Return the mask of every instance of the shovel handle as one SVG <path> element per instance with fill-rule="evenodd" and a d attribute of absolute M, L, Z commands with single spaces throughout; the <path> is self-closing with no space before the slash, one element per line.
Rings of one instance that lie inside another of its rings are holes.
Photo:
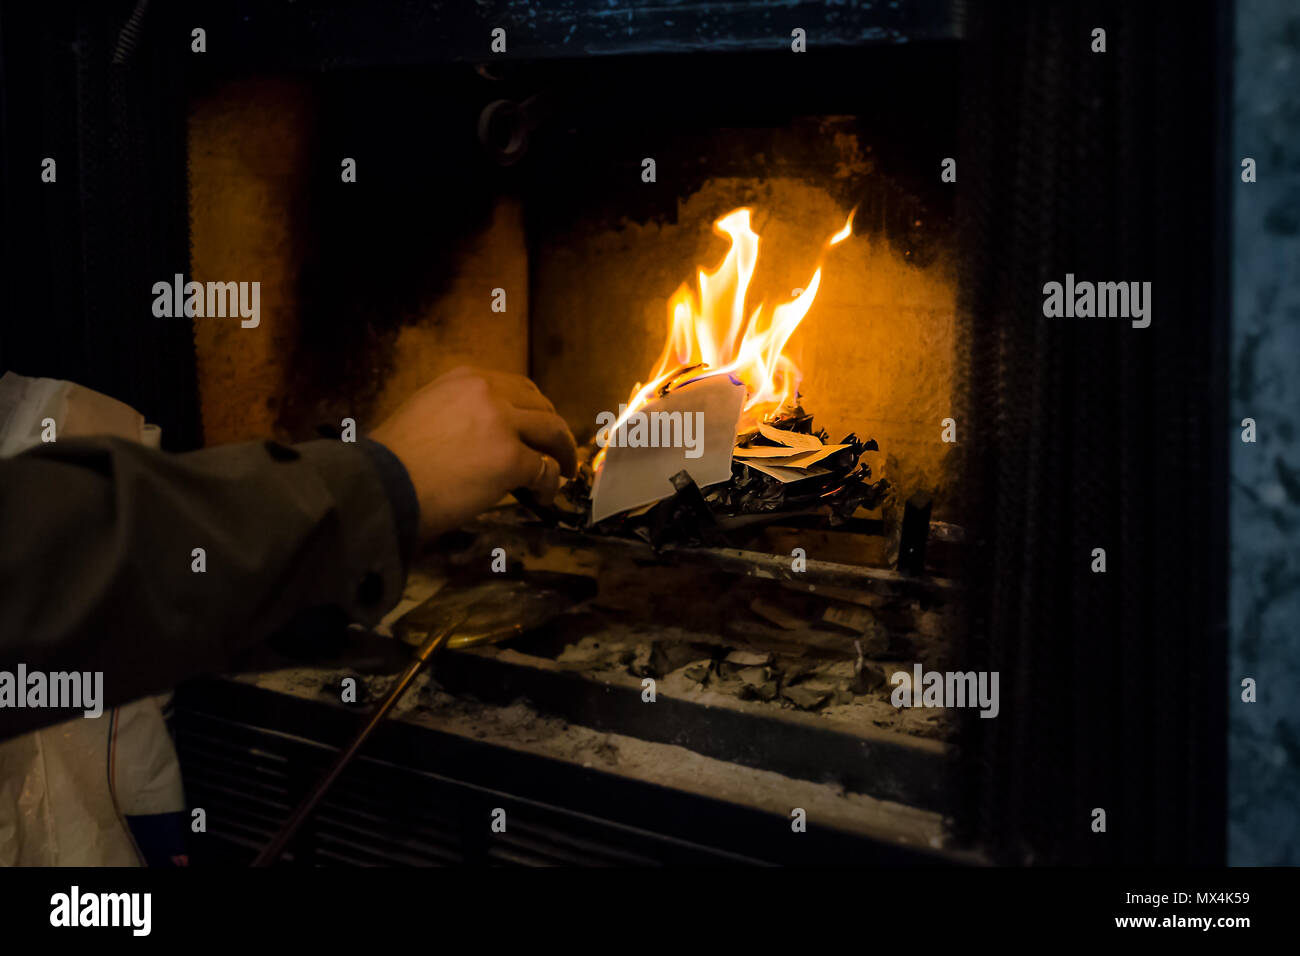
<path fill-rule="evenodd" d="M 258 855 L 251 865 L 255 867 L 270 866 L 278 860 L 289 843 L 341 773 L 349 764 L 366 741 L 395 705 L 435 653 L 442 647 L 462 622 L 458 621 L 441 628 L 429 636 L 420 647 L 379 706 L 343 749 L 337 755 L 329 767 L 295 809 L 293 813 L 271 841 Z"/>

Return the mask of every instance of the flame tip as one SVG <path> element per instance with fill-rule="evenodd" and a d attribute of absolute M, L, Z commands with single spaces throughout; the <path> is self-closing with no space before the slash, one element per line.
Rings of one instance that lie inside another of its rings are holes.
<path fill-rule="evenodd" d="M 746 299 L 757 262 L 760 238 L 750 225 L 752 209 L 742 205 L 713 221 L 714 232 L 729 237 L 730 246 L 722 262 L 711 272 L 700 266 L 696 271 L 696 289 L 684 282 L 668 301 L 669 330 L 662 354 L 644 386 L 638 383 L 627 403 L 625 417 L 654 397 L 693 380 L 723 374 L 746 387 L 747 394 L 740 426 L 742 430 L 779 413 L 782 408 L 797 404 L 801 373 L 794 360 L 782 353 L 794 332 L 812 307 L 822 275 L 821 262 L 801 294 L 790 301 L 770 306 L 765 301 L 747 310 Z M 850 235 L 855 206 L 843 228 L 830 242 L 832 246 Z M 703 369 L 690 377 L 683 373 Z"/>
<path fill-rule="evenodd" d="M 843 227 L 829 240 L 829 245 L 833 246 L 851 237 L 852 233 L 852 223 L 857 210 L 857 205 L 850 212 Z"/>

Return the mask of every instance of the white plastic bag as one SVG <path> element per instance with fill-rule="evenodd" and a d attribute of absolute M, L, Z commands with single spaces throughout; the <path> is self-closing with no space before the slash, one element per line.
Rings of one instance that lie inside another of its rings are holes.
<path fill-rule="evenodd" d="M 183 813 L 184 801 L 178 760 L 162 714 L 170 695 L 142 699 L 106 712 L 98 719 L 77 718 L 0 743 L 0 865 L 87 866 L 134 866 L 142 861 L 126 819 Z M 0 457 L 14 455 L 44 441 L 91 435 L 112 435 L 158 447 L 161 431 L 130 406 L 74 383 L 7 373 L 0 378 Z"/>

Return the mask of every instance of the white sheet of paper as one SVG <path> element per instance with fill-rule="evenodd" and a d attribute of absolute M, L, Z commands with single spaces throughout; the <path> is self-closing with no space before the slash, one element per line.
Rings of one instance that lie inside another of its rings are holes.
<path fill-rule="evenodd" d="M 807 469 L 776 466 L 754 460 L 744 460 L 745 465 L 770 476 L 784 483 L 789 483 L 806 478 L 827 474 L 829 469 L 817 466 Z"/>
<path fill-rule="evenodd" d="M 737 447 L 734 451 L 734 456 L 741 459 L 758 458 L 787 458 L 808 453 L 806 450 L 792 448 L 787 446 L 777 446 L 760 445 L 744 448 Z"/>
<path fill-rule="evenodd" d="M 734 456 L 747 463 L 752 459 L 765 459 L 767 464 L 785 467 L 807 467 L 840 450 L 850 447 L 846 444 L 822 446 L 813 450 L 805 450 L 767 446 L 759 446 L 735 449 Z"/>
<path fill-rule="evenodd" d="M 797 453 L 787 458 L 782 458 L 768 461 L 767 463 L 775 466 L 797 468 L 807 468 L 840 450 L 849 447 L 846 443 L 836 445 L 827 445 L 815 450 Z"/>
<path fill-rule="evenodd" d="M 822 442 L 815 435 L 798 433 L 785 429 L 779 429 L 767 424 L 759 424 L 758 429 L 759 433 L 769 440 L 777 442 L 787 447 L 805 450 L 815 450 L 822 447 Z"/>
<path fill-rule="evenodd" d="M 601 469 L 595 479 L 592 491 L 592 523 L 643 505 L 656 502 L 675 493 L 670 477 L 685 469 L 700 488 L 729 480 L 737 425 L 745 398 L 745 386 L 733 382 L 728 375 L 717 375 L 695 382 L 649 402 L 638 411 L 645 414 L 680 412 L 683 417 L 703 413 L 702 430 L 694 435 L 699 441 L 700 457 L 690 458 L 685 447 L 627 447 L 610 443 Z M 648 430 L 659 432 L 652 424 Z"/>

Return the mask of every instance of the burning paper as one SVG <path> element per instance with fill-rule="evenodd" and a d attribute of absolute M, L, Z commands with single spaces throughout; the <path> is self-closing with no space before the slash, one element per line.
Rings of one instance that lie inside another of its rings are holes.
<path fill-rule="evenodd" d="M 668 301 L 668 328 L 663 351 L 645 383 L 638 383 L 617 416 L 607 413 L 599 424 L 602 448 L 593 461 L 591 523 L 665 498 L 674 493 L 670 478 L 685 469 L 699 488 L 731 480 L 731 458 L 740 431 L 781 445 L 773 451 L 749 449 L 750 457 L 771 456 L 763 464 L 784 470 L 764 472 L 784 482 L 815 474 L 811 466 L 848 446 L 824 446 L 816 435 L 788 433 L 767 424 L 785 409 L 797 407 L 800 371 L 783 349 L 815 301 L 822 277 L 820 260 L 807 282 L 787 302 L 747 301 L 759 254 L 759 237 L 751 227 L 751 209 L 738 208 L 715 221 L 715 232 L 731 240 L 727 254 L 713 271 L 698 270 L 694 289 L 684 282 Z M 639 426 L 658 439 L 654 426 L 638 419 L 677 412 L 702 414 L 703 456 L 667 441 L 619 442 Z M 822 253 L 851 236 L 852 212 L 841 229 L 827 240 Z"/>
<path fill-rule="evenodd" d="M 742 459 L 746 465 L 751 464 L 751 459 L 766 459 L 763 463 L 769 466 L 800 468 L 807 468 L 836 452 L 848 447 L 847 443 L 846 444 L 821 445 L 816 449 L 809 451 L 788 448 L 768 446 L 755 446 L 747 448 L 735 448 L 734 453 L 735 457 Z"/>
<path fill-rule="evenodd" d="M 776 479 L 784 484 L 812 477 L 818 477 L 830 473 L 829 469 L 816 466 L 809 468 L 786 467 L 759 463 L 753 460 L 745 460 L 746 466 Z"/>
<path fill-rule="evenodd" d="M 806 467 L 848 446 L 847 444 L 824 445 L 820 444 L 814 449 L 808 450 L 786 447 L 764 446 L 737 447 L 734 451 L 735 457 L 742 459 L 764 458 L 773 460 L 766 463 L 773 465 L 787 465 L 793 467 Z"/>
<path fill-rule="evenodd" d="M 700 488 L 727 481 L 731 478 L 731 461 L 737 426 L 745 400 L 745 386 L 727 375 L 714 375 L 679 387 L 620 416 L 601 431 L 603 462 L 593 484 L 591 522 L 658 501 L 673 494 L 672 476 L 685 469 Z"/>
<path fill-rule="evenodd" d="M 829 469 L 816 464 L 834 453 L 851 446 L 847 444 L 824 445 L 816 435 L 780 428 L 767 423 L 759 423 L 756 434 L 776 445 L 738 445 L 732 454 L 746 466 L 786 484 L 808 478 L 829 474 Z M 743 441 L 751 441 L 756 433 L 750 433 L 743 437 Z"/>
<path fill-rule="evenodd" d="M 757 432 L 767 439 L 781 445 L 791 448 L 809 451 L 820 449 L 823 444 L 816 435 L 797 432 L 783 428 L 778 428 L 766 423 L 760 423 Z"/>

